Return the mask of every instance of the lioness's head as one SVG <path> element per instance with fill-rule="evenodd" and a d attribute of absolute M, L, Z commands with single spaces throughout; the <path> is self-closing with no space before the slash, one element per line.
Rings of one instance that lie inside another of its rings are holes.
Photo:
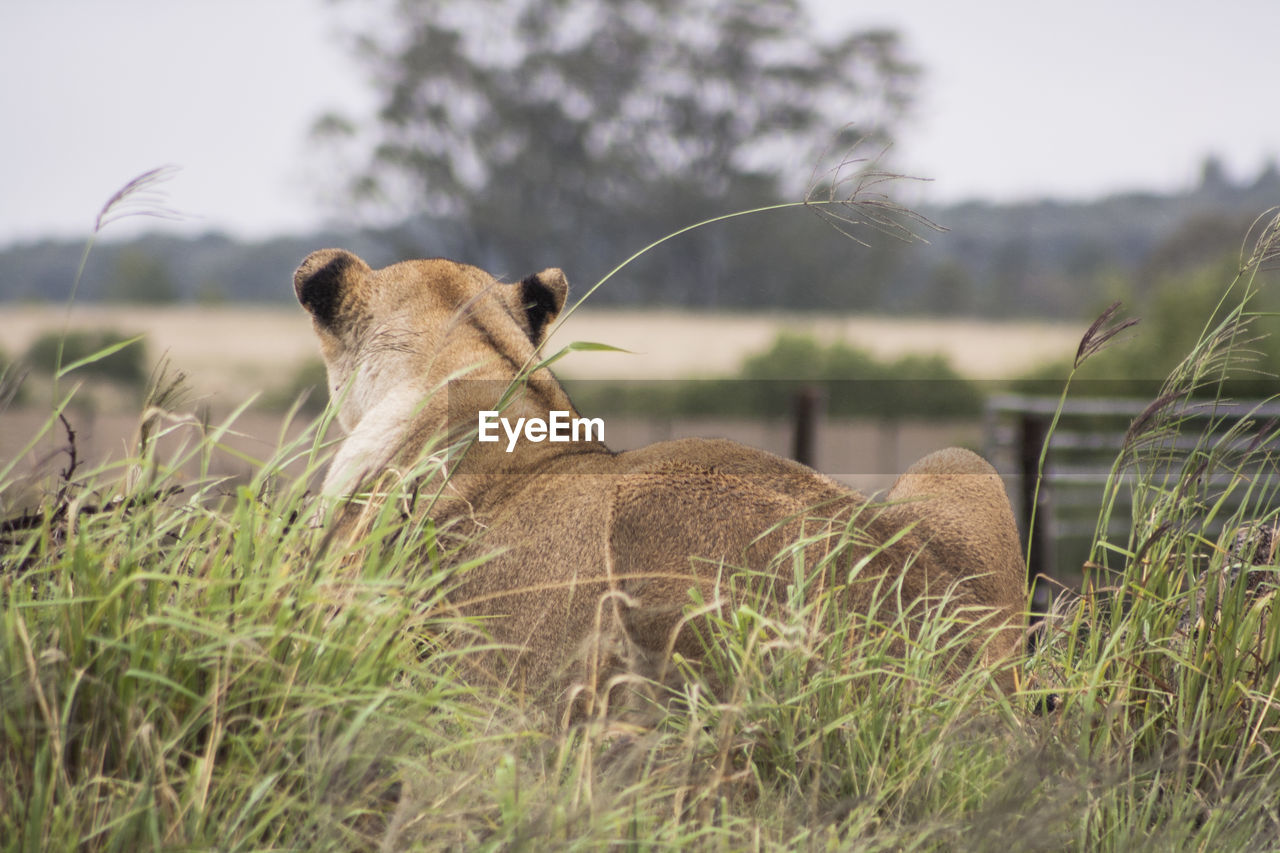
<path fill-rule="evenodd" d="M 548 269 L 513 284 L 503 283 L 479 268 L 443 259 L 406 261 L 375 271 L 358 256 L 341 249 L 322 249 L 309 255 L 294 273 L 294 294 L 310 314 L 320 342 L 332 398 L 341 401 L 339 420 L 350 431 L 375 406 L 397 396 L 426 394 L 454 376 L 508 380 L 529 364 L 549 325 L 562 309 L 569 287 L 560 269 Z"/>

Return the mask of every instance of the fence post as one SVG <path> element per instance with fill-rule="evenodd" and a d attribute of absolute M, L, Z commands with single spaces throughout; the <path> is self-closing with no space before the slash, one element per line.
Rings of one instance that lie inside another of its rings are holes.
<path fill-rule="evenodd" d="M 822 414 L 824 396 L 822 387 L 806 383 L 793 395 L 793 427 L 792 458 L 804 465 L 814 467 L 816 455 L 816 438 L 817 426 Z"/>
<path fill-rule="evenodd" d="M 1049 418 L 1042 414 L 1023 412 L 1020 419 L 1018 444 L 1021 479 L 1021 497 L 1022 527 L 1029 544 L 1027 571 L 1029 587 L 1032 591 L 1031 608 L 1033 615 L 1044 612 L 1048 604 L 1047 591 L 1037 579 L 1040 574 L 1052 576 L 1052 544 L 1050 540 L 1050 501 L 1047 456 L 1045 469 L 1046 481 L 1040 488 L 1037 503 L 1037 486 L 1040 454 L 1048 437 Z"/>

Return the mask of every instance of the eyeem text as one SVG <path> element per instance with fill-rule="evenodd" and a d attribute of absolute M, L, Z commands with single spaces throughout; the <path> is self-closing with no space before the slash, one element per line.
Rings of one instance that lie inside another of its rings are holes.
<path fill-rule="evenodd" d="M 509 419 L 500 416 L 499 410 L 481 410 L 478 416 L 478 442 L 498 442 L 501 437 L 498 431 L 499 424 L 507 438 L 506 452 L 512 453 L 521 435 L 528 441 L 537 443 L 544 441 L 557 442 L 604 441 L 604 424 L 601 418 L 572 417 L 569 411 L 551 410 L 547 419 L 537 417 Z"/>

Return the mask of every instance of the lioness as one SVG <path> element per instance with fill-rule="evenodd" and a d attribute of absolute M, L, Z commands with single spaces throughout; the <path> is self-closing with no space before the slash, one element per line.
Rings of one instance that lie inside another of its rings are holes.
<path fill-rule="evenodd" d="M 506 655 L 483 655 L 488 672 L 533 692 L 563 702 L 576 690 L 580 697 L 626 666 L 660 677 L 673 651 L 695 662 L 703 654 L 690 589 L 712 603 L 731 571 L 771 572 L 775 555 L 804 535 L 806 562 L 815 564 L 851 525 L 860 530 L 832 573 L 846 607 L 866 611 L 886 580 L 902 580 L 890 597 L 897 607 L 922 608 L 931 600 L 971 625 L 964 654 L 995 665 L 1014 654 L 1023 634 L 1025 572 L 1012 513 L 1001 481 L 991 466 L 970 451 L 947 448 L 922 459 L 901 476 L 881 505 L 800 464 L 728 440 L 683 439 L 616 454 L 602 442 L 496 441 L 473 441 L 449 462 L 447 489 L 431 510 L 438 529 L 453 524 L 470 541 L 456 559 L 495 556 L 461 574 L 450 598 L 461 612 L 475 616 Z M 295 296 L 311 315 L 347 438 L 330 466 L 324 491 L 338 497 L 387 470 L 406 470 L 441 436 L 475 436 L 481 412 L 498 412 L 509 420 L 577 412 L 554 376 L 542 367 L 505 407 L 499 401 L 509 384 L 534 362 L 548 326 L 564 306 L 569 286 L 561 270 L 551 268 L 509 285 L 476 267 L 441 259 L 406 261 L 376 271 L 347 251 L 327 248 L 307 256 L 294 275 Z M 995 675 L 1006 690 L 1014 685 L 1007 665 Z"/>

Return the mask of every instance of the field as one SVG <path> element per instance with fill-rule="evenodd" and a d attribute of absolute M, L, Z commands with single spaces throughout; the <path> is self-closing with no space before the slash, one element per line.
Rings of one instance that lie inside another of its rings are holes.
<path fill-rule="evenodd" d="M 1256 441 L 1224 441 L 1187 431 L 1182 405 L 1233 370 L 1248 329 L 1253 272 L 1280 254 L 1278 219 L 1158 401 L 1131 426 L 1107 489 L 1098 529 L 1108 530 L 1117 493 L 1129 493 L 1128 535 L 1094 542 L 1089 583 L 1079 596 L 1064 596 L 1013 670 L 1014 692 L 999 691 L 986 663 L 955 664 L 966 627 L 937 614 L 847 613 L 836 592 L 859 568 L 805 567 L 803 540 L 778 553 L 785 592 L 763 601 L 752 596 L 760 579 L 726 564 L 724 599 L 688 602 L 706 638 L 704 659 L 675 661 L 684 677 L 672 685 L 639 685 L 626 710 L 597 708 L 568 729 L 514 686 L 476 685 L 451 637 L 468 630 L 447 596 L 457 568 L 431 515 L 431 459 L 369 507 L 368 528 L 348 537 L 311 522 L 327 512 L 306 490 L 324 460 L 327 421 L 298 422 L 274 435 L 234 486 L 199 473 L 226 431 L 200 419 L 143 418 L 149 439 L 108 470 L 78 467 L 67 452 L 39 485 L 36 510 L 0 521 L 0 849 L 440 850 L 1260 850 L 1280 847 L 1280 619 L 1274 618 L 1280 506 L 1254 472 L 1274 468 L 1280 424 L 1262 424 Z M 295 340 L 285 311 L 259 320 L 193 313 L 183 335 L 157 340 L 208 394 L 232 396 L 280 378 L 310 351 L 305 321 Z M 644 328 L 690 339 L 729 327 L 648 316 Z M 601 324 L 572 334 L 627 347 L 624 329 Z M 735 330 L 743 353 L 773 333 L 744 320 Z M 657 369 L 710 368 L 711 354 L 687 345 L 688 358 Z M 1079 332 L 1064 333 L 1053 355 L 1075 354 Z M 1104 345 L 1109 328 L 1090 329 L 1084 352 Z M 1244 494 L 1238 510 L 1223 511 L 1222 489 Z M 1030 344 L 995 362 L 1030 364 Z M 143 330 L 141 313 L 119 319 L 122 330 Z M 0 499 L 16 486 L 0 463 Z M 256 359 L 228 359 L 229 340 Z M 837 552 L 862 534 L 852 524 Z M 278 376 L 260 364 L 279 358 Z M 886 602 L 902 590 L 886 582 Z"/>
<path fill-rule="evenodd" d="M 943 353 L 960 371 L 975 378 L 998 378 L 1017 374 L 1040 362 L 1071 357 L 1087 323 L 984 323 L 976 321 L 857 317 L 839 318 L 792 315 L 697 314 L 669 311 L 608 311 L 583 309 L 570 316 L 548 345 L 551 352 L 574 340 L 598 341 L 628 350 L 635 354 L 579 352 L 556 365 L 566 375 L 587 378 L 674 378 L 732 373 L 745 355 L 767 348 L 780 330 L 807 331 L 824 340 L 843 340 L 885 357 L 913 353 Z M 175 366 L 189 373 L 194 387 L 230 405 L 238 404 L 248 392 L 276 387 L 304 362 L 319 355 L 306 313 L 298 306 L 193 307 L 165 308 L 77 305 L 70 314 L 71 328 L 111 328 L 127 334 L 146 333 L 148 350 L 154 358 L 167 353 Z M 62 330 L 67 318 L 62 307 L 4 305 L 0 327 L 0 350 L 12 357 L 22 353 L 41 332 Z"/>
<path fill-rule="evenodd" d="M 845 340 L 886 359 L 908 354 L 944 354 L 964 374 L 976 378 L 1004 378 L 1043 361 L 1063 360 L 1073 353 L 1085 324 L 1029 322 L 991 323 L 969 320 L 743 314 L 698 314 L 670 311 L 609 311 L 584 309 L 573 313 L 549 342 L 548 353 L 578 339 L 606 343 L 629 352 L 575 352 L 555 365 L 561 375 L 589 379 L 661 379 L 732 374 L 746 355 L 766 349 L 780 331 L 805 332 L 825 342 Z M 295 306 L 172 307 L 77 305 L 69 316 L 58 306 L 5 306 L 0 331 L 0 352 L 18 356 L 41 334 L 69 329 L 111 329 L 126 335 L 145 334 L 148 359 L 166 358 L 187 376 L 188 399 L 184 409 L 222 418 L 256 393 L 284 390 L 300 367 L 319 358 L 317 344 L 304 310 Z M 908 427 L 889 434 L 876 424 L 833 425 L 820 431 L 819 468 L 858 488 L 874 490 L 891 484 L 893 476 L 925 452 L 953 442 L 978 447 L 981 433 L 973 422 Z M 785 425 L 768 426 L 745 423 L 644 422 L 611 418 L 610 443 L 619 450 L 683 434 L 727 436 L 779 453 L 788 453 L 789 433 Z M 136 401 L 96 397 L 94 406 L 81 406 L 72 419 L 84 458 L 95 463 L 122 455 L 137 427 Z M 14 457 L 48 415 L 45 387 L 33 382 L 32 404 L 0 411 L 0 462 Z M 280 429 L 279 415 L 255 406 L 238 418 L 236 429 L 223 441 L 253 459 L 265 459 Z M 25 471 L 57 456 L 64 437 L 56 430 L 20 468 Z M 250 464 L 237 456 L 219 453 L 213 464 L 214 472 L 247 478 Z"/>

